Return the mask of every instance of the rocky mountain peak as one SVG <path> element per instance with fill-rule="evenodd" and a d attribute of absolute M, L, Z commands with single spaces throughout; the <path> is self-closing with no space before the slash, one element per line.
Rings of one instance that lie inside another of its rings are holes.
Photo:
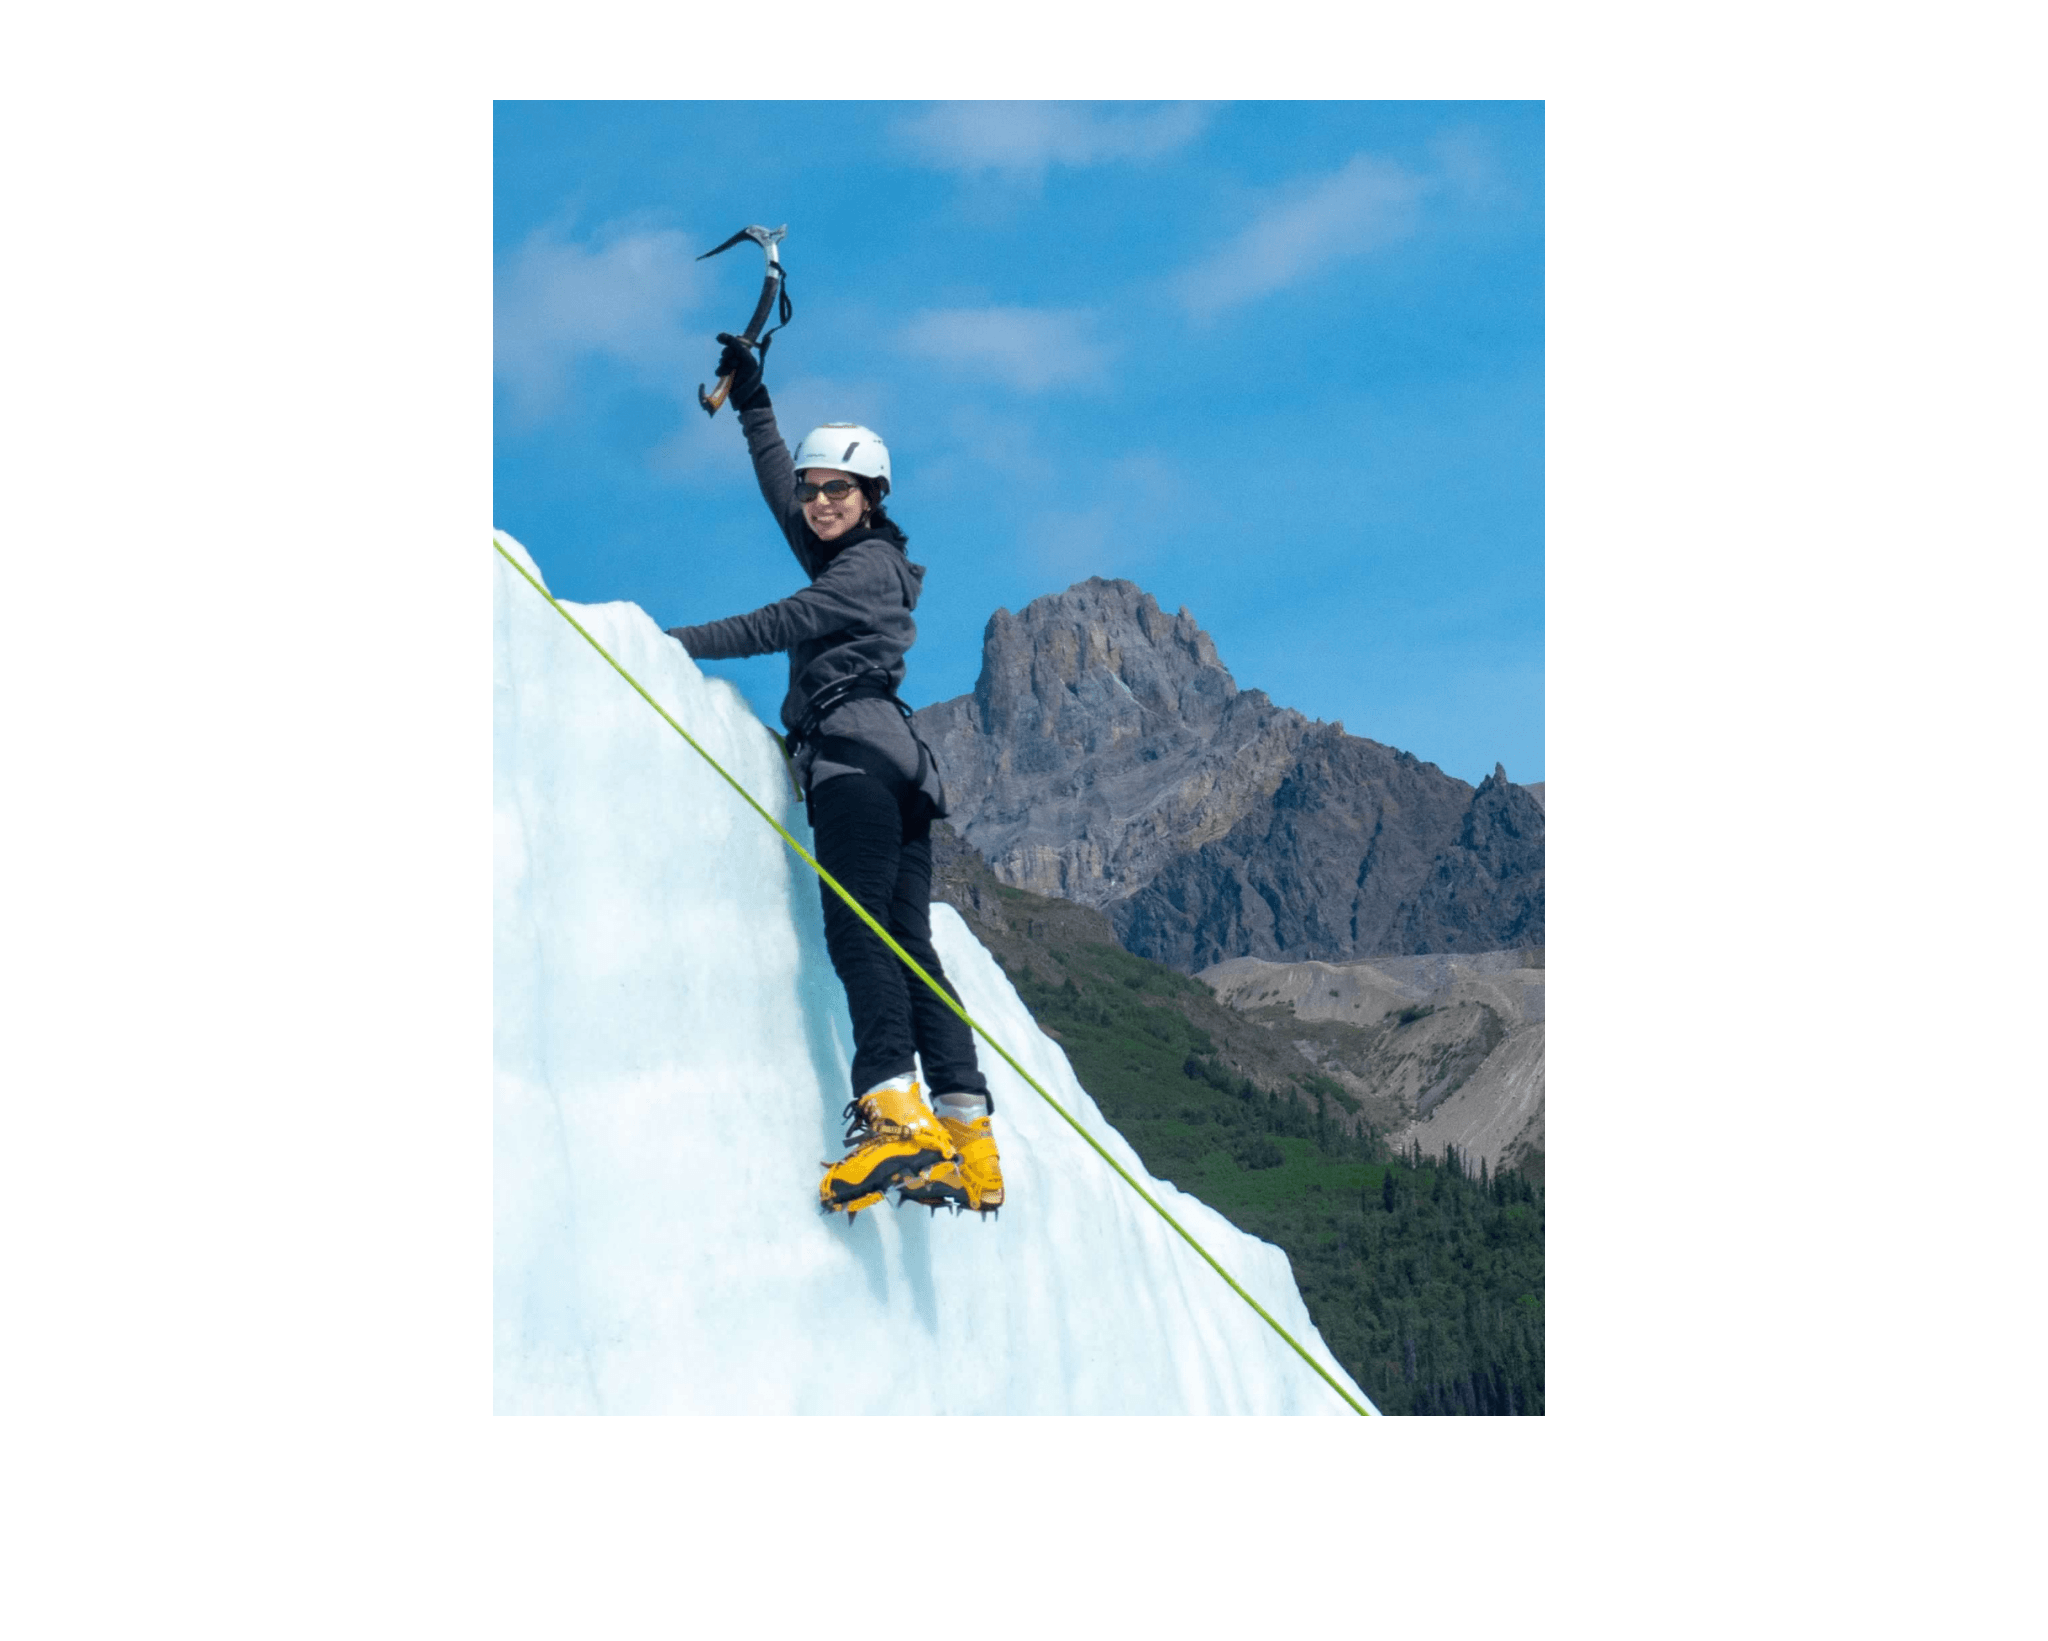
<path fill-rule="evenodd" d="M 1169 617 L 1150 594 L 1130 582 L 1096 577 L 1034 601 L 1017 614 L 998 609 L 985 628 L 982 670 L 973 697 L 983 733 L 1007 738 L 1022 732 L 1089 752 L 1104 750 L 1124 740 L 1177 732 L 1206 736 L 1239 692 L 1210 639 L 1185 608 Z"/>
<path fill-rule="evenodd" d="M 1005 883 L 1105 910 L 1128 949 L 1191 971 L 1227 956 L 1340 959 L 1385 951 L 1479 950 L 1541 941 L 1542 805 L 1499 767 L 1477 789 L 1408 754 L 1274 705 L 1261 690 L 1239 690 L 1211 640 L 1185 608 L 1171 616 L 1131 581 L 1093 578 L 989 619 L 975 691 L 915 714 L 947 782 L 954 828 Z"/>

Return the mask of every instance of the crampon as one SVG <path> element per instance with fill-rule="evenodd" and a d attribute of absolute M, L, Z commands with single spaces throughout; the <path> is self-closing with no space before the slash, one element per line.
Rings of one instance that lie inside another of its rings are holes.
<path fill-rule="evenodd" d="M 991 1119 L 987 1114 L 964 1123 L 940 1111 L 936 1117 L 957 1155 L 935 1163 L 913 1176 L 905 1176 L 900 1183 L 898 1204 L 915 1203 L 927 1206 L 934 1214 L 942 1205 L 957 1213 L 964 1208 L 993 1218 L 1004 1203 L 1004 1187 Z"/>
<path fill-rule="evenodd" d="M 891 1079 L 855 1099 L 846 1107 L 848 1155 L 836 1163 L 826 1163 L 820 1187 L 820 1210 L 852 1216 L 883 1201 L 889 1188 L 955 1160 L 956 1150 L 947 1131 L 925 1103 L 920 1085 L 911 1075 Z"/>

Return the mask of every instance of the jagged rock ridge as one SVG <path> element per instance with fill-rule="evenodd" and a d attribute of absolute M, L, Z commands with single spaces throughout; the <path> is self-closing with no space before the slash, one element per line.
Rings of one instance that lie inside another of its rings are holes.
<path fill-rule="evenodd" d="M 1410 755 L 1274 705 L 1261 690 L 1240 690 L 1188 610 L 1167 616 L 1150 595 L 1128 581 L 1092 578 L 1013 613 L 999 609 L 985 629 L 983 666 L 973 694 L 922 709 L 916 721 L 946 773 L 955 827 L 1007 883 L 1104 909 L 1128 949 L 1189 972 L 1232 956 L 1330 960 L 1385 953 L 1489 950 L 1542 943 L 1542 804 L 1499 771 L 1477 789 Z"/>

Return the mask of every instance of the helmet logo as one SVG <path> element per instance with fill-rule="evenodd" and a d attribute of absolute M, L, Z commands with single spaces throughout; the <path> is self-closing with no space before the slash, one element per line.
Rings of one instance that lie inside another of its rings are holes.
<path fill-rule="evenodd" d="M 841 458 L 842 462 L 850 459 L 861 441 L 856 440 L 848 444 Z"/>

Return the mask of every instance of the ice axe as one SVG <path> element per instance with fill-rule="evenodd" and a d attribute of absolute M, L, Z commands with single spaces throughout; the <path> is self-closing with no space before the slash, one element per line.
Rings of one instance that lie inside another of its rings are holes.
<path fill-rule="evenodd" d="M 788 323 L 793 311 L 784 286 L 784 271 L 779 261 L 777 245 L 786 236 L 786 225 L 772 229 L 755 225 L 744 228 L 720 245 L 695 259 L 702 260 L 715 256 L 749 238 L 763 246 L 766 258 L 766 272 L 760 296 L 752 316 L 738 341 L 751 350 L 757 348 L 764 359 L 769 336 L 760 336 L 761 327 L 780 298 L 779 330 Z M 701 383 L 698 388 L 699 402 L 707 415 L 714 415 L 727 398 L 734 377 L 727 375 L 720 380 L 715 391 L 707 396 Z"/>

